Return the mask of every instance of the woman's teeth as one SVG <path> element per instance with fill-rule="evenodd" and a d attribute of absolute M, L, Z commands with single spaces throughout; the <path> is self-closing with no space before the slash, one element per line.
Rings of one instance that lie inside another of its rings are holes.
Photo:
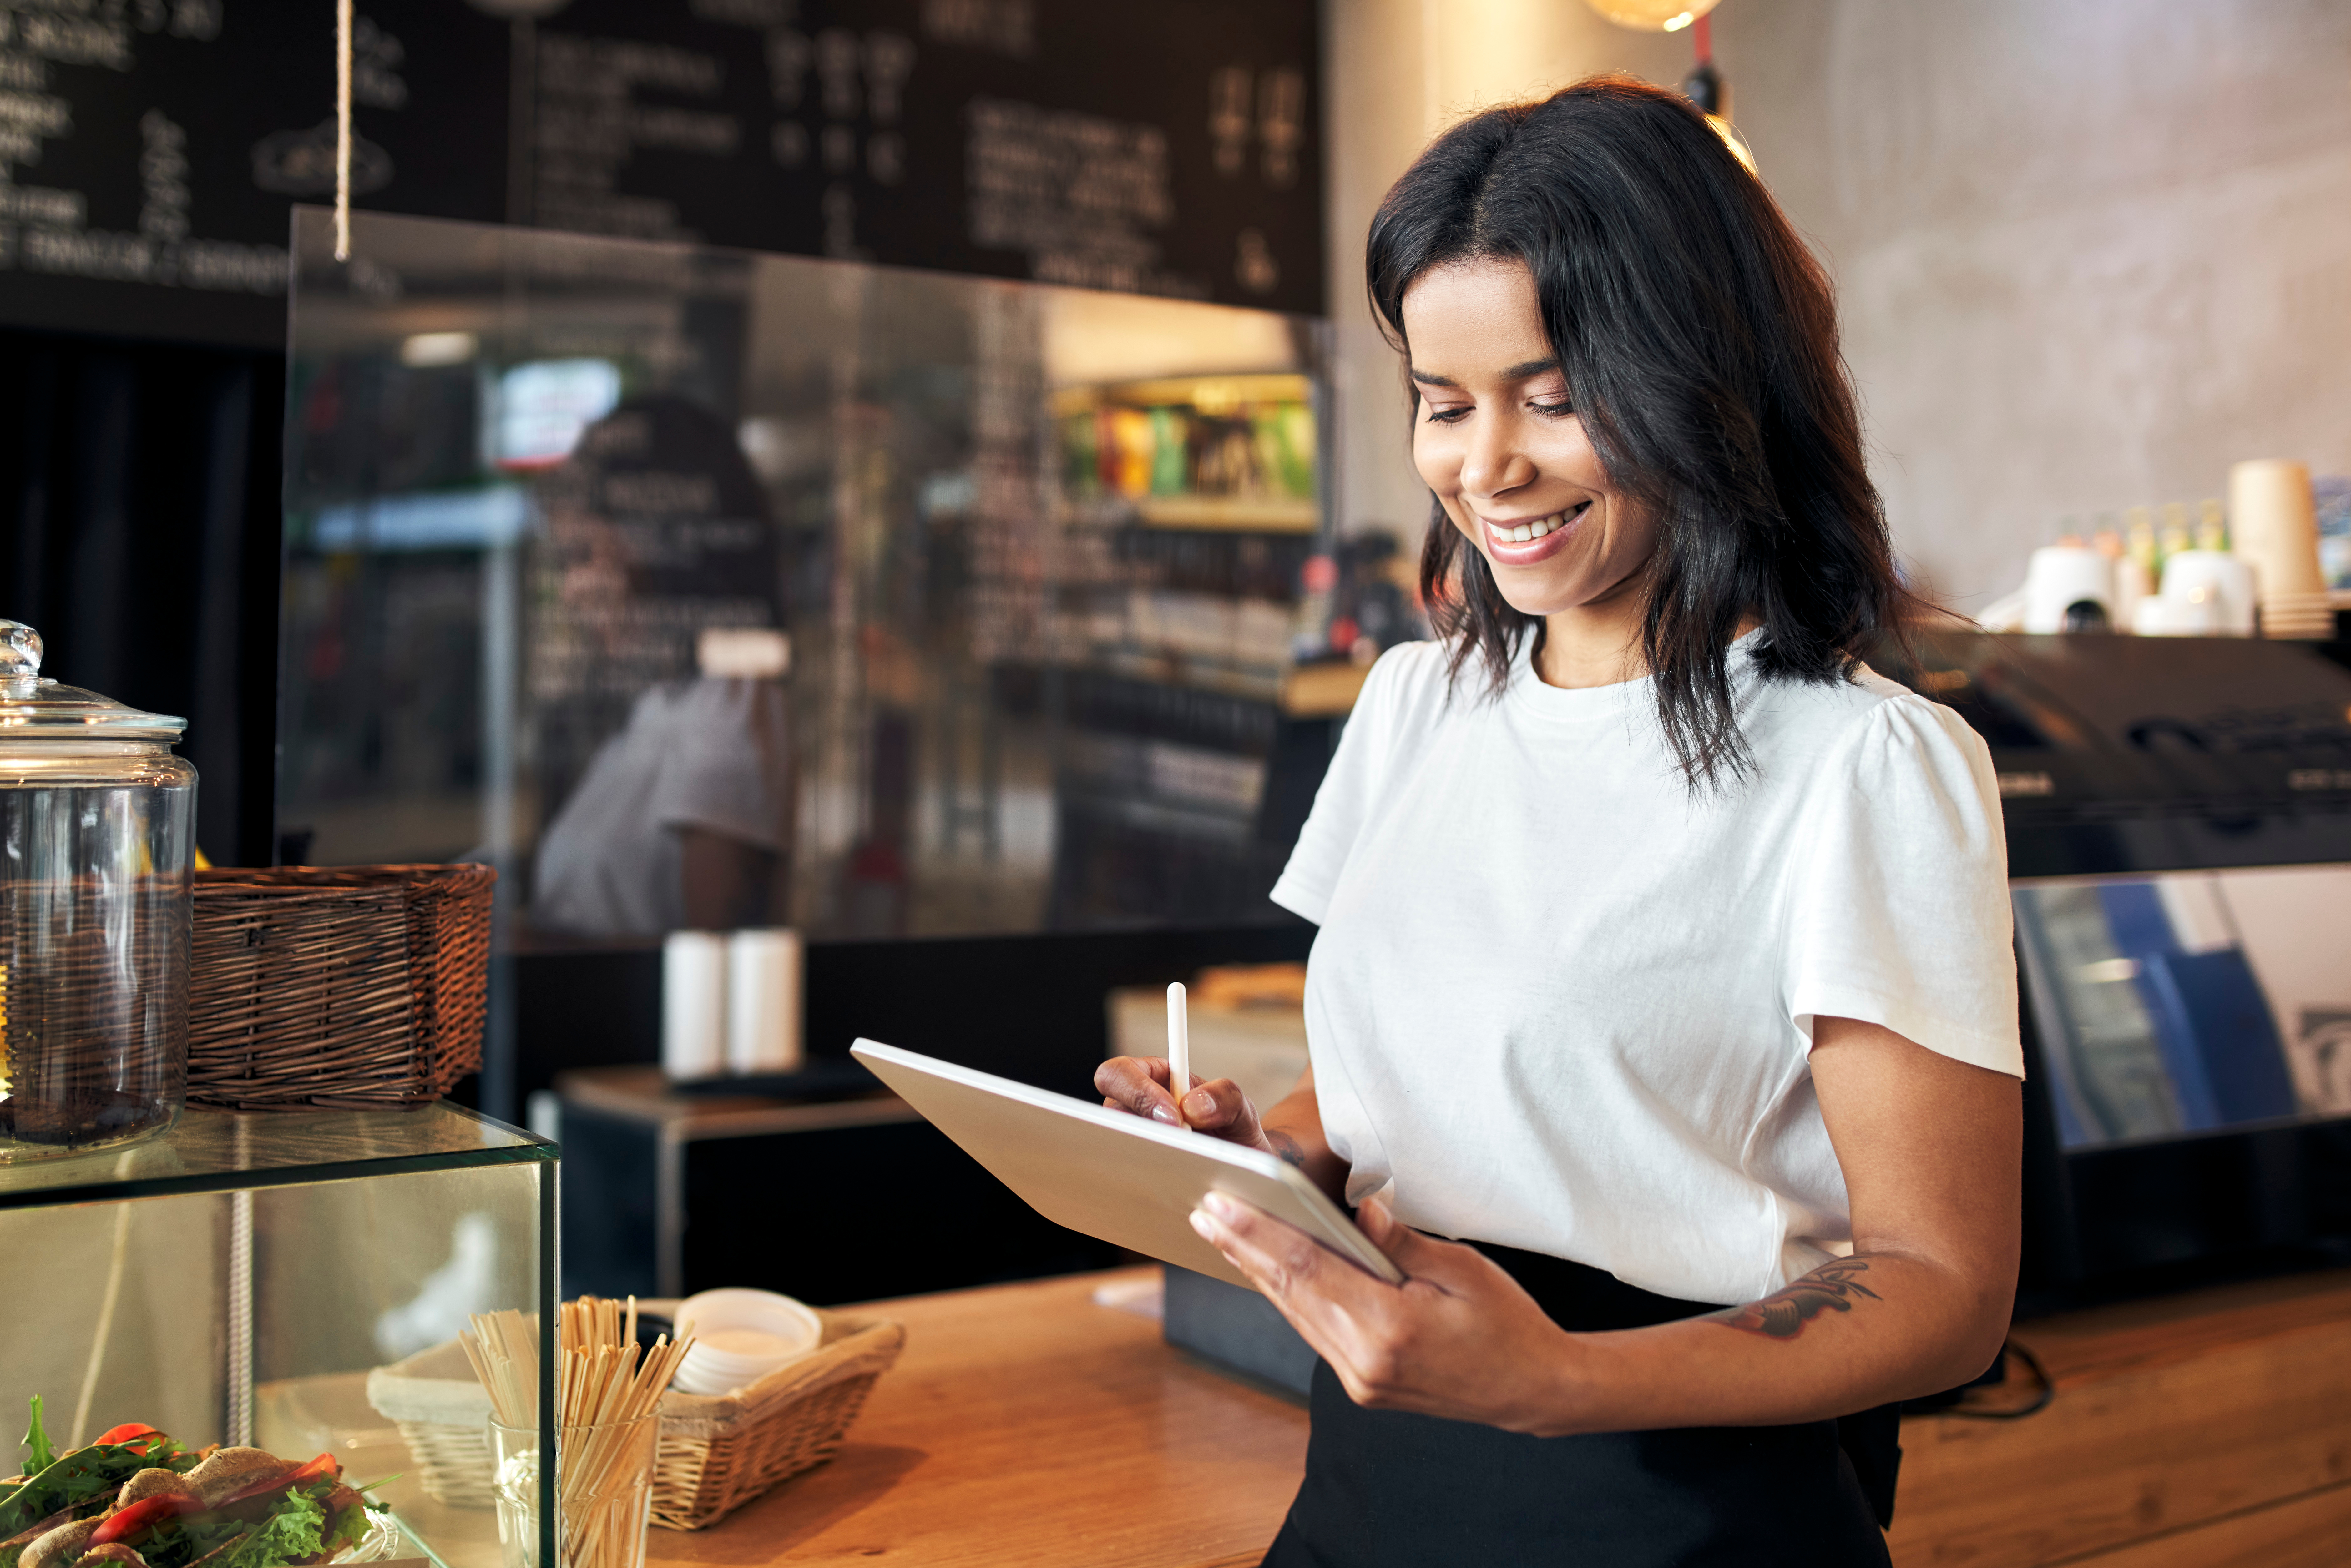
<path fill-rule="evenodd" d="M 1494 527 L 1493 531 L 1498 538 L 1507 539 L 1510 542 L 1527 542 L 1545 537 L 1562 525 L 1565 514 L 1555 514 L 1550 517 L 1509 528 Z"/>

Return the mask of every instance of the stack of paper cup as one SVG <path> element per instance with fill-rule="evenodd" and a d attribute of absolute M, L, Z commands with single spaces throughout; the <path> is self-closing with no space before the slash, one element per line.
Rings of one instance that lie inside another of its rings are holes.
<path fill-rule="evenodd" d="M 664 946 L 662 1007 L 662 1062 L 664 1074 L 674 1081 L 690 1081 L 719 1076 L 727 1071 L 728 1019 L 728 938 L 724 934 L 684 931 L 669 933 Z"/>
<path fill-rule="evenodd" d="M 685 1393 L 716 1396 L 749 1385 L 818 1349 L 822 1338 L 822 1322 L 803 1303 L 772 1291 L 724 1288 L 690 1296 L 679 1303 L 674 1319 L 681 1333 L 694 1336 L 671 1385 Z"/>
<path fill-rule="evenodd" d="M 802 1065 L 802 947 L 799 932 L 788 929 L 750 929 L 734 932 L 728 943 L 726 1066 L 735 1073 L 780 1073 L 798 1071 Z"/>
<path fill-rule="evenodd" d="M 2315 510 L 2309 475 L 2305 465 L 2281 460 L 2255 460 L 2234 464 L 2231 473 L 2230 517 L 2234 552 L 2252 566 L 2257 580 L 2262 632 L 2267 637 L 2325 640 L 2333 635 L 2334 617 L 2320 563 Z"/>

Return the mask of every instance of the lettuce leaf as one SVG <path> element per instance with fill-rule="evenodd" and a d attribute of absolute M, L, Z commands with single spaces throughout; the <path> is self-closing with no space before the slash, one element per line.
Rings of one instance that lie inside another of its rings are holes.
<path fill-rule="evenodd" d="M 344 1510 L 322 1542 L 321 1550 L 330 1555 L 346 1547 L 357 1547 L 370 1529 L 369 1507 L 356 1504 Z"/>
<path fill-rule="evenodd" d="M 162 1462 L 131 1444 L 94 1445 L 68 1451 L 0 1499 L 0 1540 L 5 1540 L 49 1515 L 113 1491 L 137 1471 Z"/>
<path fill-rule="evenodd" d="M 288 1493 L 271 1516 L 221 1559 L 220 1568 L 284 1568 L 285 1564 L 302 1561 L 320 1552 L 325 1513 L 319 1500 L 308 1493 Z"/>
<path fill-rule="evenodd" d="M 202 1515 L 179 1520 L 175 1528 L 160 1531 L 140 1549 L 150 1568 L 182 1568 L 241 1537 L 252 1527 L 238 1519 Z"/>
<path fill-rule="evenodd" d="M 29 1477 L 36 1475 L 55 1462 L 57 1456 L 44 1429 L 41 1395 L 33 1395 L 30 1399 L 30 1425 L 23 1440 L 26 1452 L 22 1472 Z"/>

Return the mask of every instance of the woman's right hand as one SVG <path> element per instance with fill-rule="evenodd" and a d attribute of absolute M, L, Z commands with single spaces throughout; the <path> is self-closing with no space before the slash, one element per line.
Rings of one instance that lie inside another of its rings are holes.
<path fill-rule="evenodd" d="M 1182 1097 L 1179 1117 L 1176 1094 L 1171 1091 L 1169 1062 L 1161 1058 L 1119 1057 L 1103 1061 L 1093 1079 L 1106 1107 L 1129 1113 L 1271 1153 L 1280 1153 L 1267 1137 L 1258 1110 L 1231 1079 L 1206 1081 L 1194 1073 Z"/>

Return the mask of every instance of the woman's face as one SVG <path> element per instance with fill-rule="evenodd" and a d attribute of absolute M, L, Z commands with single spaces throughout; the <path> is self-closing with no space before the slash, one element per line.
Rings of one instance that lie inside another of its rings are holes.
<path fill-rule="evenodd" d="M 1479 259 L 1432 268 L 1409 287 L 1401 306 L 1418 397 L 1414 436 L 1415 465 L 1457 528 L 1488 559 L 1503 598 L 1523 614 L 1544 616 L 1632 599 L 1654 545 L 1655 527 L 1646 510 L 1614 487 L 1585 434 L 1541 322 L 1534 280 L 1517 260 Z"/>

